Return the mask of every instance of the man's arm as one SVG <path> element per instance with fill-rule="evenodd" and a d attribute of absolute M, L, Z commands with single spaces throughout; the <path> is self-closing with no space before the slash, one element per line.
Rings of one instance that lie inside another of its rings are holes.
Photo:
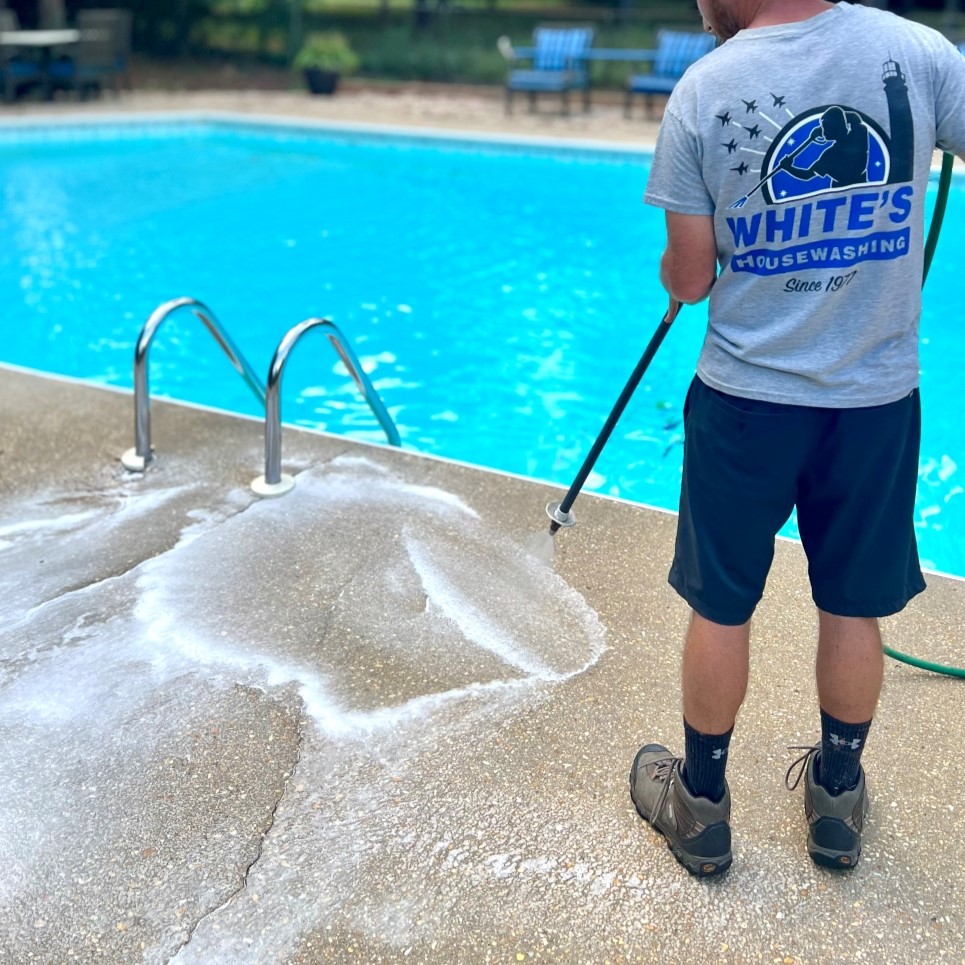
<path fill-rule="evenodd" d="M 716 279 L 717 269 L 717 252 L 713 217 L 708 215 L 689 215 L 666 211 L 667 245 L 661 261 L 660 280 L 673 299 L 686 304 L 695 304 L 707 297 Z"/>

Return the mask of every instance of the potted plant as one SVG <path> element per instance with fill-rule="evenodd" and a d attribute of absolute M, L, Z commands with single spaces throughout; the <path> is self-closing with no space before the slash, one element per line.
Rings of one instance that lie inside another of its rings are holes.
<path fill-rule="evenodd" d="M 343 34 L 335 31 L 312 34 L 297 53 L 293 62 L 293 69 L 303 72 L 310 91 L 314 94 L 335 94 L 340 75 L 352 73 L 359 66 L 359 58 Z"/>

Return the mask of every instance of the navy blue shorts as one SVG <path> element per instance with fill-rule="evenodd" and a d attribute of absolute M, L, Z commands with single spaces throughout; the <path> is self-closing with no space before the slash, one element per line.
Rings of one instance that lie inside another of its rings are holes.
<path fill-rule="evenodd" d="M 897 402 L 874 407 L 830 409 L 772 403 L 729 396 L 693 379 L 684 408 L 685 450 L 676 550 L 668 581 L 699 615 L 721 625 L 740 625 L 748 621 L 761 597 L 773 558 L 775 535 L 797 505 L 800 536 L 807 556 L 813 600 L 822 611 L 841 616 L 883 617 L 897 612 L 926 587 L 919 564 L 914 527 L 914 508 L 920 440 L 920 398 L 917 390 Z"/>

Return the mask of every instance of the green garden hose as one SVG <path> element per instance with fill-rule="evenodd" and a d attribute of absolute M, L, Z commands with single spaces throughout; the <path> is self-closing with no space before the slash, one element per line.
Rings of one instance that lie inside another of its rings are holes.
<path fill-rule="evenodd" d="M 930 268 L 939 237 L 946 208 L 951 179 L 954 157 L 946 152 L 943 157 L 937 197 L 924 252 L 923 287 Z M 924 670 L 965 679 L 965 669 L 922 660 L 884 646 L 883 650 L 886 655 L 896 660 Z"/>
<path fill-rule="evenodd" d="M 917 658 L 893 649 L 887 646 L 883 646 L 883 652 L 888 656 L 900 662 L 922 669 L 940 674 L 961 678 L 965 678 L 965 668 L 951 666 L 932 662 Z"/>
<path fill-rule="evenodd" d="M 930 226 L 924 249 L 924 264 L 922 285 L 923 287 L 927 278 L 938 242 L 945 214 L 951 181 L 954 156 L 944 151 L 943 155 L 937 196 Z"/>

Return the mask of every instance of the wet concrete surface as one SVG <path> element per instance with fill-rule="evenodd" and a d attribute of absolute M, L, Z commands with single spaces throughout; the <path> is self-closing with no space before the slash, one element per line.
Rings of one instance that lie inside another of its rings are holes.
<path fill-rule="evenodd" d="M 125 473 L 117 458 L 132 443 L 133 407 L 130 395 L 0 367 L 0 774 L 0 960 L 12 962 L 759 962 L 965 962 L 965 843 L 958 790 L 963 786 L 961 682 L 888 661 L 882 701 L 865 756 L 872 806 L 861 865 L 847 876 L 815 868 L 806 856 L 802 797 L 783 788 L 790 744 L 812 743 L 819 732 L 812 670 L 816 627 L 800 547 L 782 542 L 754 630 L 751 687 L 735 733 L 728 774 L 734 800 L 734 866 L 720 881 L 692 881 L 637 816 L 627 794 L 627 770 L 638 745 L 656 739 L 680 750 L 679 650 L 688 612 L 666 583 L 676 521 L 668 514 L 584 494 L 577 503 L 578 526 L 557 536 L 552 568 L 528 554 L 557 488 L 343 438 L 285 429 L 283 465 L 298 478 L 293 494 L 259 502 L 246 487 L 263 469 L 260 423 L 186 406 L 154 402 L 156 463 L 145 475 Z M 965 664 L 965 599 L 961 582 L 931 576 L 928 591 L 885 627 L 886 643 L 930 660 Z"/>

